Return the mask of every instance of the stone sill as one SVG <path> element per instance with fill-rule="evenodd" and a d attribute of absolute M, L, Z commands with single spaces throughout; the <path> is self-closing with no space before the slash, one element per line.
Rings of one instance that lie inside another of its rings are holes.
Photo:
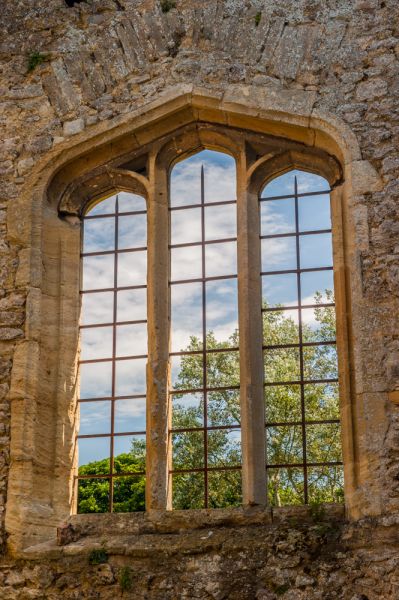
<path fill-rule="evenodd" d="M 102 548 L 109 554 L 119 554 L 140 557 L 179 553 L 196 553 L 217 548 L 241 539 L 240 531 L 244 530 L 260 542 L 264 539 L 264 535 L 279 527 L 320 527 L 320 523 L 342 525 L 345 519 L 345 507 L 341 504 L 324 504 L 317 507 L 317 511 L 310 506 L 294 506 L 277 508 L 247 507 L 205 510 L 155 511 L 139 513 L 99 514 L 84 514 L 71 516 L 68 522 L 58 529 L 58 540 L 53 540 L 26 548 L 19 557 L 34 560 L 55 559 L 88 555 L 93 549 Z"/>

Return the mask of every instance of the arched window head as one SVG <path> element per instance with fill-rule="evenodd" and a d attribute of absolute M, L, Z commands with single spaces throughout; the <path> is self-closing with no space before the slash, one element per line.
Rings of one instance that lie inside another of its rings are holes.
<path fill-rule="evenodd" d="M 333 268 L 329 185 L 325 179 L 314 174 L 293 170 L 269 182 L 261 192 L 260 205 L 261 268 L 266 429 L 266 448 L 269 502 L 273 505 L 342 501 L 343 496 L 343 484 L 339 408 Z"/>
<path fill-rule="evenodd" d="M 170 216 L 170 233 L 171 369 L 172 375 L 170 401 L 172 413 L 170 439 L 172 449 L 171 482 L 174 508 L 222 507 L 241 504 L 241 467 L 240 384 L 237 292 L 237 233 L 236 170 L 234 158 L 219 152 L 206 150 L 178 163 L 171 172 L 169 208 Z"/>
<path fill-rule="evenodd" d="M 77 512 L 129 512 L 145 509 L 145 470 L 147 315 L 146 289 L 147 283 L 147 229 L 146 200 L 140 196 L 123 192 L 99 202 L 87 210 L 83 218 L 82 231 L 82 251 L 80 391 L 79 397 L 80 427 L 78 438 Z"/>

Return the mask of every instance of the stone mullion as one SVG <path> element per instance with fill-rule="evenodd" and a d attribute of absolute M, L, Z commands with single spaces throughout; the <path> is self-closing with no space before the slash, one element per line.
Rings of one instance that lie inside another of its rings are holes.
<path fill-rule="evenodd" d="M 169 506 L 169 450 L 168 446 L 169 412 L 168 390 L 169 372 L 169 292 L 168 288 L 169 268 L 168 193 L 168 178 L 167 169 L 158 167 L 155 152 L 149 156 L 149 177 L 150 181 L 148 197 L 147 261 L 147 309 L 148 331 L 147 392 L 146 477 L 146 510 L 166 510 Z"/>
<path fill-rule="evenodd" d="M 260 270 L 261 272 L 259 225 L 258 195 L 249 188 L 247 177 L 247 163 L 244 148 L 237 162 L 237 221 L 238 285 L 240 364 L 241 429 L 242 427 L 242 465 L 243 505 L 264 505 L 266 500 L 265 429 L 264 387 L 263 370 L 261 292 Z"/>

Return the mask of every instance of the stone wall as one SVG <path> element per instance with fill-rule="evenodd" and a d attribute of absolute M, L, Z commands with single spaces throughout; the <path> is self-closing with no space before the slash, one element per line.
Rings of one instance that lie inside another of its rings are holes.
<path fill-rule="evenodd" d="M 285 509 L 241 515 L 228 510 L 215 510 L 216 515 L 180 514 L 160 526 L 140 515 L 120 515 L 105 519 L 100 515 L 90 515 L 83 526 L 76 517 L 71 527 L 64 528 L 60 541 L 67 545 L 45 544 L 29 551 L 23 560 L 15 561 L 5 558 L 0 561 L 0 597 L 4 600 L 60 600 L 104 600 L 118 598 L 156 600 L 198 599 L 205 600 L 353 600 L 397 600 L 399 591 L 397 539 L 399 526 L 386 519 L 378 524 L 369 519 L 353 525 L 344 524 L 340 509 L 326 510 L 318 507 L 314 511 Z"/>
<path fill-rule="evenodd" d="M 356 379 L 352 389 L 359 440 L 356 457 L 364 477 L 369 476 L 381 491 L 378 501 L 370 497 L 370 515 L 385 515 L 371 525 L 360 521 L 355 549 L 347 547 L 344 535 L 325 560 L 319 553 L 320 539 L 313 526 L 297 529 L 255 525 L 238 534 L 226 526 L 218 531 L 218 545 L 198 541 L 185 552 L 183 538 L 178 538 L 169 555 L 167 538 L 160 538 L 152 555 L 152 539 L 136 537 L 137 554 L 119 551 L 102 567 L 88 566 L 79 556 L 80 545 L 71 546 L 71 556 L 40 558 L 16 568 L 8 557 L 0 567 L 0 577 L 4 578 L 3 598 L 104 598 L 116 596 L 121 566 L 131 566 L 137 598 L 272 598 L 279 594 L 286 598 L 347 598 L 353 600 L 399 597 L 397 567 L 399 547 L 383 545 L 385 527 L 393 528 L 399 508 L 399 373 L 399 331 L 398 316 L 399 282 L 399 105 L 399 6 L 396 0 L 223 0 L 177 0 L 175 8 L 167 9 L 168 3 L 155 0 L 89 0 L 68 8 L 63 0 L 16 0 L 3 3 L 0 27 L 0 123 L 3 142 L 0 149 L 0 355 L 0 536 L 3 546 L 6 540 L 4 521 L 9 460 L 10 409 L 9 390 L 14 351 L 24 343 L 25 302 L 29 288 L 23 275 L 26 264 L 26 250 L 13 228 L 7 229 L 10 210 L 29 189 L 32 178 L 40 179 L 40 169 L 86 135 L 114 127 L 129 114 L 163 98 L 171 89 L 205 88 L 222 99 L 226 89 L 236 86 L 237 96 L 258 90 L 259 97 L 283 100 L 294 114 L 306 105 L 307 114 L 331 114 L 349 128 L 359 144 L 362 161 L 354 188 L 352 216 L 356 233 L 355 250 L 362 301 L 353 308 L 351 337 L 358 349 L 352 368 Z M 313 552 L 318 557 L 314 567 L 307 567 Z M 368 176 L 371 169 L 378 175 L 378 184 Z M 21 219 L 21 229 L 30 216 L 28 211 Z M 367 462 L 361 451 L 367 447 Z M 290 574 L 279 576 L 287 568 Z"/>

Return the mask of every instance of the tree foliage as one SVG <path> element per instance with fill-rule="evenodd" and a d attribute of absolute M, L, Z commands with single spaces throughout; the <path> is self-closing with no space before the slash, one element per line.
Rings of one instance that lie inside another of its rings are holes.
<path fill-rule="evenodd" d="M 268 494 L 271 505 L 304 503 L 304 472 L 302 467 L 290 466 L 273 467 L 273 465 L 294 465 L 303 463 L 302 400 L 304 405 L 306 424 L 306 441 L 307 463 L 339 462 L 342 458 L 339 423 L 313 423 L 313 422 L 339 419 L 338 398 L 338 387 L 336 383 L 316 383 L 317 380 L 337 378 L 336 348 L 334 344 L 307 345 L 303 349 L 303 375 L 306 382 L 301 398 L 301 386 L 294 382 L 301 378 L 301 360 L 298 347 L 272 348 L 264 350 L 265 377 L 266 449 L 268 467 Z M 204 398 L 202 392 L 174 394 L 172 410 L 172 428 L 179 431 L 172 432 L 172 457 L 174 470 L 202 469 L 207 461 L 209 467 L 227 467 L 228 470 L 208 471 L 209 507 L 220 507 L 241 504 L 241 472 L 230 468 L 239 466 L 241 462 L 239 428 L 228 428 L 240 424 L 240 403 L 239 390 L 233 388 L 239 385 L 239 351 L 219 351 L 207 354 L 206 374 L 208 387 L 230 387 L 234 389 L 207 392 L 207 426 L 225 428 L 208 431 L 206 447 L 203 431 L 194 431 L 204 423 Z M 338 466 L 309 466 L 308 471 L 309 501 L 314 502 L 342 501 L 343 496 L 342 468 Z M 263 342 L 267 347 L 299 343 L 299 326 L 289 311 L 290 310 L 263 311 Z M 199 471 L 177 473 L 173 475 L 173 508 L 199 508 L 204 506 L 204 473 Z M 318 292 L 315 297 L 316 307 L 311 318 L 302 323 L 302 340 L 307 343 L 335 341 L 335 311 L 333 307 L 319 306 L 325 301 Z M 115 478 L 114 486 L 114 510 L 121 512 L 144 510 L 144 476 Z M 108 480 L 88 479 L 80 481 L 79 512 L 102 512 L 108 510 Z M 202 353 L 182 355 L 175 390 L 201 389 L 203 385 Z M 143 442 L 135 442 L 129 453 L 115 457 L 115 472 L 139 472 L 144 470 L 145 452 Z M 234 331 L 225 342 L 218 341 L 211 330 L 206 339 L 207 349 L 228 350 L 239 346 L 238 331 Z M 79 474 L 109 474 L 109 460 L 103 460 L 80 467 Z M 193 336 L 186 351 L 202 351 L 202 341 Z M 326 303 L 333 302 L 333 292 L 325 290 Z"/>

